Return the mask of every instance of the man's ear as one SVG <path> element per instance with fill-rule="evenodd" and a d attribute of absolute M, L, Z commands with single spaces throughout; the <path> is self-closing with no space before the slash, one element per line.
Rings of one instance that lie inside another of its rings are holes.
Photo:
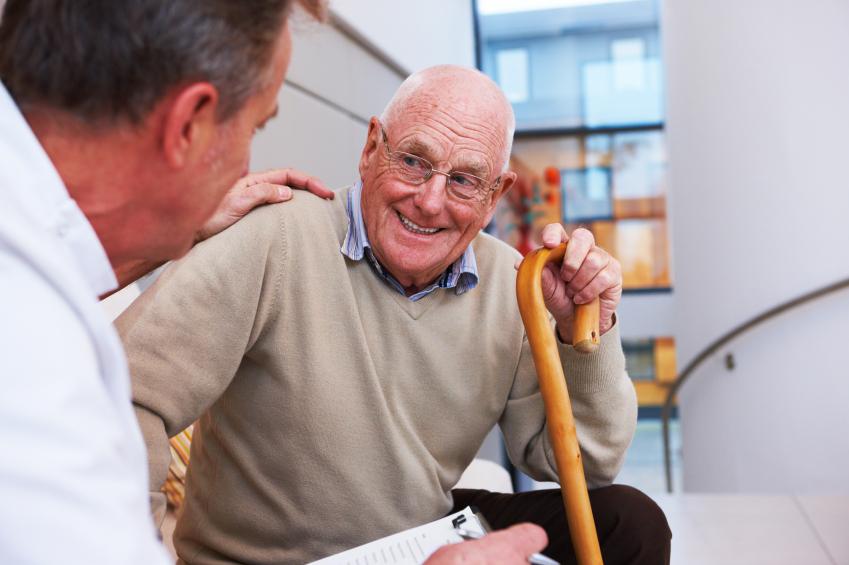
<path fill-rule="evenodd" d="M 505 195 L 512 187 L 514 185 L 518 175 L 512 171 L 506 171 L 501 176 L 501 182 L 499 187 L 495 189 L 494 193 L 490 201 L 488 210 L 483 225 L 485 226 L 489 224 L 495 212 L 497 204 L 501 197 Z"/>
<path fill-rule="evenodd" d="M 170 166 L 177 169 L 184 168 L 189 164 L 203 158 L 214 141 L 216 129 L 218 125 L 216 116 L 219 97 L 217 89 L 211 83 L 201 82 L 182 87 L 178 90 L 164 108 L 162 146 L 165 157 Z"/>
<path fill-rule="evenodd" d="M 359 165 L 360 178 L 363 178 L 371 162 L 376 157 L 380 145 L 381 129 L 381 125 L 377 117 L 370 118 L 369 127 L 365 144 L 361 154 Z"/>

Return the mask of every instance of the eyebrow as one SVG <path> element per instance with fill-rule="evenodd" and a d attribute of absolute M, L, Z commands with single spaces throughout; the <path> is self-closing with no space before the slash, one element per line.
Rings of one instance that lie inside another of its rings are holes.
<path fill-rule="evenodd" d="M 478 158 L 472 158 L 456 168 L 456 170 L 473 174 L 482 178 L 486 178 L 489 173 L 489 168 L 484 161 Z"/>
<path fill-rule="evenodd" d="M 410 153 L 427 158 L 427 159 L 432 160 L 435 153 L 434 147 L 423 140 L 419 138 L 412 138 L 401 143 L 400 150 Z"/>
<path fill-rule="evenodd" d="M 435 151 L 433 146 L 419 138 L 413 138 L 401 144 L 401 150 L 427 159 L 433 162 Z M 488 175 L 489 169 L 485 162 L 479 158 L 472 158 L 466 161 L 461 160 L 461 163 L 457 166 L 452 168 L 452 172 L 466 172 L 484 178 Z"/>

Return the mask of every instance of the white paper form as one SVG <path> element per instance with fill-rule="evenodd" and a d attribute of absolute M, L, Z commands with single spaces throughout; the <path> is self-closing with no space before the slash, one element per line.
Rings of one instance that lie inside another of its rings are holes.
<path fill-rule="evenodd" d="M 433 553 L 443 546 L 464 541 L 455 531 L 454 520 L 460 516 L 466 517 L 461 527 L 467 530 L 482 534 L 486 533 L 471 508 L 467 507 L 461 511 L 430 523 L 409 529 L 314 562 L 310 565 L 420 565 Z"/>

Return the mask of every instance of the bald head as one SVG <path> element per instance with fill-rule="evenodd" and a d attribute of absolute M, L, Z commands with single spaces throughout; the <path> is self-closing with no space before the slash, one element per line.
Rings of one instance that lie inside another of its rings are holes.
<path fill-rule="evenodd" d="M 401 85 L 381 115 L 381 121 L 389 130 L 399 120 L 412 109 L 437 112 L 449 112 L 459 114 L 456 118 L 461 120 L 463 116 L 479 117 L 496 126 L 503 136 L 502 170 L 507 170 L 515 126 L 515 120 L 512 107 L 500 87 L 489 77 L 477 70 L 453 65 L 440 65 L 421 70 L 409 76 Z"/>
<path fill-rule="evenodd" d="M 508 169 L 514 123 L 512 107 L 493 80 L 474 70 L 455 66 L 437 66 L 415 73 L 402 84 L 380 118 L 371 118 L 359 166 L 362 184 L 361 203 L 363 221 L 374 256 L 410 294 L 431 284 L 462 256 L 474 239 L 492 218 L 499 200 L 515 184 L 516 174 Z"/>

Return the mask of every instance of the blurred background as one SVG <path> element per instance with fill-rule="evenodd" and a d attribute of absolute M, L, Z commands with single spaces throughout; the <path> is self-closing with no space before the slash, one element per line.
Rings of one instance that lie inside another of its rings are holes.
<path fill-rule="evenodd" d="M 330 25 L 297 22 L 293 62 L 280 98 L 281 113 L 254 141 L 252 169 L 291 166 L 311 172 L 337 188 L 354 182 L 368 119 L 379 112 L 408 73 L 440 62 L 476 66 L 500 84 L 515 108 L 517 128 L 511 165 L 520 175 L 516 188 L 504 200 L 488 231 L 524 252 L 536 246 L 539 229 L 553 220 L 588 228 L 623 264 L 625 289 L 619 316 L 628 364 L 640 404 L 638 431 L 618 481 L 646 490 L 665 508 L 673 529 L 673 563 L 849 564 L 849 261 L 849 0 L 385 0 L 332 0 Z M 543 487 L 510 467 L 496 430 L 481 448 L 480 457 L 505 467 L 516 491 Z M 139 291 L 132 288 L 106 305 L 116 312 Z M 786 303 L 813 294 L 790 308 Z"/>

